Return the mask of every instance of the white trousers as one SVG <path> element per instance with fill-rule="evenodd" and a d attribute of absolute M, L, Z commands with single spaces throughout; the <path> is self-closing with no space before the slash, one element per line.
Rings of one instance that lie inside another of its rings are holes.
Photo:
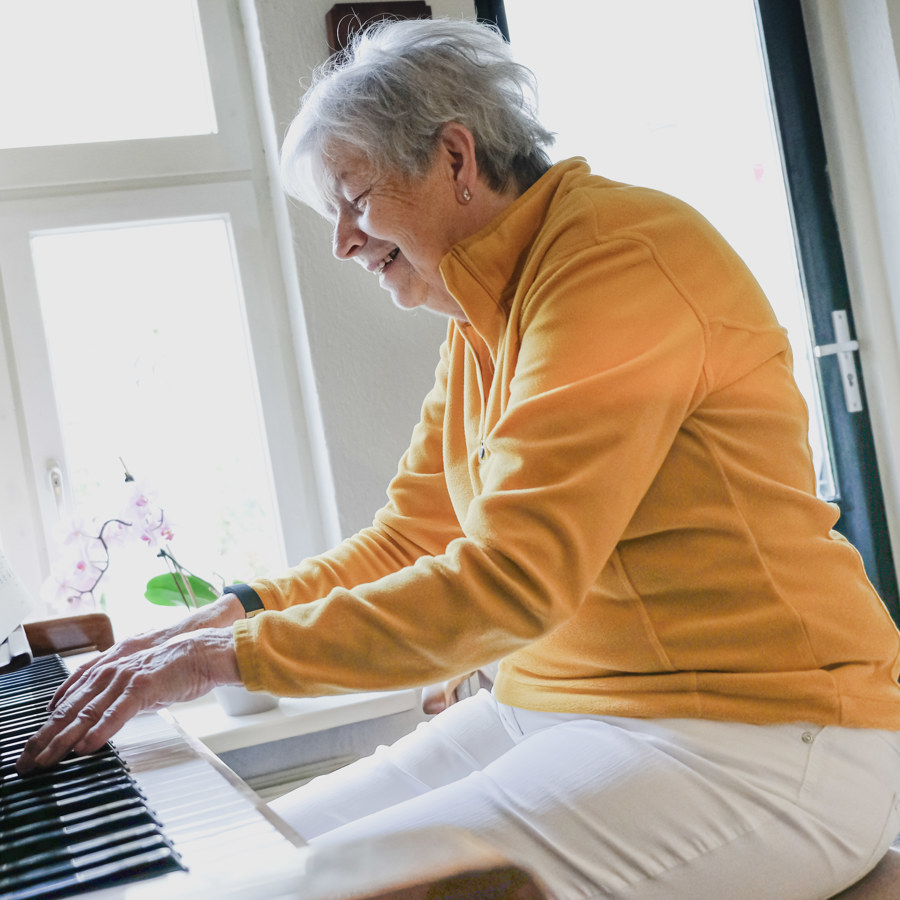
<path fill-rule="evenodd" d="M 900 735 L 890 732 L 796 724 L 767 726 L 685 719 L 651 720 L 541 713 L 504 706 L 484 690 L 435 717 L 395 743 L 348 767 L 319 778 L 270 804 L 314 846 L 438 825 L 453 825 L 473 832 L 538 876 L 555 898 L 611 898 L 652 900 L 811 900 L 830 897 L 872 869 L 900 831 Z"/>

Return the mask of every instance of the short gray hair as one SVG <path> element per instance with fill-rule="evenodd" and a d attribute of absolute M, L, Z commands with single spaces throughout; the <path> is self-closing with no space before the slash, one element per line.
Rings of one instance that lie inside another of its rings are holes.
<path fill-rule="evenodd" d="M 317 69 L 282 148 L 282 178 L 286 191 L 309 202 L 313 187 L 308 180 L 310 157 L 326 157 L 330 145 L 340 141 L 361 150 L 377 172 L 392 171 L 419 178 L 429 170 L 443 127 L 451 121 L 465 125 L 474 135 L 477 165 L 488 186 L 497 191 L 525 190 L 551 166 L 544 147 L 552 143 L 553 135 L 537 120 L 535 79 L 531 71 L 514 61 L 508 46 L 495 28 L 463 19 L 385 21 L 360 31 L 348 49 Z"/>

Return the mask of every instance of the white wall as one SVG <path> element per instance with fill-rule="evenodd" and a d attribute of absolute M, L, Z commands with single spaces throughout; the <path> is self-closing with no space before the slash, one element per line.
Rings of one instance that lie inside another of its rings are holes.
<path fill-rule="evenodd" d="M 833 198 L 846 263 L 863 373 L 870 406 L 878 460 L 896 562 L 900 565 L 900 71 L 897 66 L 900 46 L 900 0 L 803 0 L 803 9 L 825 139 Z"/>
<path fill-rule="evenodd" d="M 374 511 L 384 503 L 386 488 L 418 418 L 422 400 L 432 384 L 440 344 L 446 332 L 446 320 L 423 311 L 403 312 L 393 306 L 389 296 L 364 269 L 332 257 L 329 225 L 309 209 L 293 203 L 285 204 L 279 195 L 274 202 L 284 216 L 285 253 L 295 267 L 286 274 L 293 296 L 298 348 L 307 383 L 314 385 L 325 455 L 321 471 L 332 480 L 334 504 L 333 517 L 325 526 L 333 541 L 371 523 Z M 257 58 L 257 85 L 264 117 L 271 109 L 269 153 L 273 158 L 300 102 L 301 84 L 328 55 L 325 16 L 334 0 L 243 0 L 241 7 L 252 58 Z M 474 16 L 473 0 L 431 0 L 432 15 Z"/>

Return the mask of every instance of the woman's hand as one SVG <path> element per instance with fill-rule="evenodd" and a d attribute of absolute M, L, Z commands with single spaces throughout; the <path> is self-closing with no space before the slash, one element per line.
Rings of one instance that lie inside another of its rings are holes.
<path fill-rule="evenodd" d="M 499 662 L 493 662 L 485 665 L 474 672 L 452 678 L 444 682 L 427 686 L 422 690 L 421 699 L 423 712 L 429 715 L 433 715 L 441 712 L 458 701 L 475 693 L 480 689 L 491 689 L 498 673 Z"/>
<path fill-rule="evenodd" d="M 445 710 L 459 700 L 458 687 L 475 673 L 468 673 L 437 684 L 433 684 L 423 688 L 421 698 L 423 712 L 428 715 L 434 715 Z"/>
<path fill-rule="evenodd" d="M 222 628 L 229 627 L 238 619 L 244 616 L 243 608 L 233 594 L 225 594 L 213 603 L 202 607 L 173 626 L 143 633 L 126 638 L 78 667 L 57 690 L 49 704 L 51 710 L 55 709 L 62 698 L 74 687 L 79 686 L 95 667 L 107 664 L 152 647 L 160 646 L 185 633 L 205 628 Z"/>
<path fill-rule="evenodd" d="M 53 712 L 46 724 L 27 742 L 15 768 L 20 774 L 55 764 L 70 752 L 86 754 L 97 750 L 131 718 L 141 711 L 159 709 L 174 702 L 191 700 L 204 694 L 219 684 L 241 684 L 231 627 L 193 630 L 161 645 L 144 647 L 130 653 L 120 650 L 106 654 L 69 679 L 70 686 L 55 697 Z"/>

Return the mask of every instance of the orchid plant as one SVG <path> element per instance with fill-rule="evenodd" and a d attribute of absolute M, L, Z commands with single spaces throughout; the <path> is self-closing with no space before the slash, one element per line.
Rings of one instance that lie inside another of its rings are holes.
<path fill-rule="evenodd" d="M 65 613 L 87 612 L 97 608 L 96 592 L 111 564 L 112 551 L 116 548 L 137 542 L 156 552 L 166 562 L 169 572 L 151 579 L 147 584 L 145 596 L 151 603 L 164 606 L 184 605 L 189 610 L 212 602 L 220 593 L 211 583 L 185 569 L 171 553 L 168 544 L 174 537 L 173 529 L 163 507 L 158 504 L 155 493 L 147 483 L 136 480 L 123 464 L 128 494 L 125 503 L 117 515 L 106 519 L 70 517 L 60 520 L 53 529 L 60 551 L 59 559 L 51 566 L 51 574 L 42 587 L 42 597 L 52 608 Z"/>

